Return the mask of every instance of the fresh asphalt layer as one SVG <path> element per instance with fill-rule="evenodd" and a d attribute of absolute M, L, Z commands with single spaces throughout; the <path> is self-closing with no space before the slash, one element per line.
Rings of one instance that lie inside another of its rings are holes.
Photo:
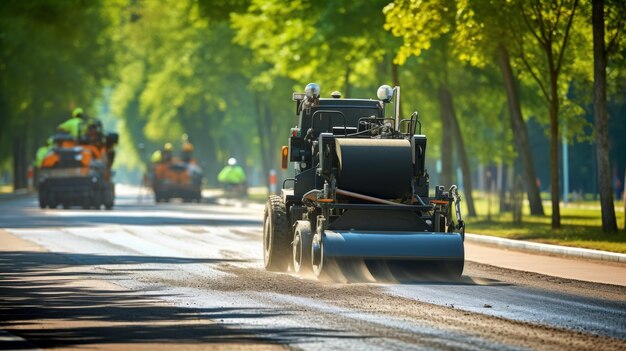
<path fill-rule="evenodd" d="M 127 348 L 222 348 L 369 349 L 626 349 L 626 287 L 614 281 L 571 276 L 571 270 L 589 271 L 594 278 L 611 269 L 610 276 L 626 276 L 624 266 L 521 253 L 467 243 L 467 261 L 463 277 L 454 282 L 424 281 L 410 283 L 378 282 L 330 283 L 262 270 L 262 208 L 258 206 L 239 207 L 214 204 L 154 204 L 149 197 L 123 191 L 114 211 L 78 210 L 39 210 L 33 197 L 22 197 L 0 202 L 0 328 L 40 348 Z M 0 349 L 6 349 L 10 342 L 0 337 Z M 558 259 L 542 269 L 544 259 Z M 595 264 L 575 269 L 580 263 Z"/>

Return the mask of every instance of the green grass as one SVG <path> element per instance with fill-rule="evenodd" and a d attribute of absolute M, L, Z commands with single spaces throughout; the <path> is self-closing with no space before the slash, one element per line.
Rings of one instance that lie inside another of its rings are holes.
<path fill-rule="evenodd" d="M 544 210 L 547 215 L 542 217 L 529 215 L 529 209 L 526 204 L 523 212 L 522 225 L 512 224 L 512 216 L 510 212 L 498 214 L 497 196 L 492 197 L 491 210 L 491 218 L 488 217 L 488 204 L 487 197 L 479 194 L 475 199 L 478 216 L 473 218 L 466 218 L 467 232 L 523 240 L 616 252 L 626 253 L 626 231 L 624 231 L 624 211 L 621 202 L 616 202 L 616 213 L 619 231 L 611 234 L 603 233 L 601 229 L 601 216 L 599 202 L 586 201 L 578 203 L 572 203 L 565 207 L 561 204 L 561 228 L 557 230 L 551 229 L 551 207 L 548 202 L 544 202 Z M 467 213 L 466 207 L 463 213 Z"/>

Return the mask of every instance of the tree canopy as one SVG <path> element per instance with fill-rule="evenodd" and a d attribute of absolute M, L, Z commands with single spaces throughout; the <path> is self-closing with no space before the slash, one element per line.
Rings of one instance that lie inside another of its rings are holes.
<path fill-rule="evenodd" d="M 105 120 L 105 124 L 121 134 L 120 152 L 116 162 L 120 177 L 129 179 L 143 168 L 149 153 L 166 142 L 179 143 L 185 134 L 195 146 L 196 157 L 206 170 L 209 185 L 228 157 L 235 156 L 256 176 L 252 180 L 263 184 L 270 169 L 276 168 L 280 145 L 286 140 L 288 128 L 297 124 L 290 95 L 312 81 L 321 85 L 325 96 L 338 89 L 346 97 L 373 98 L 380 84 L 401 84 L 403 115 L 418 109 L 430 141 L 428 164 L 433 182 L 465 182 L 465 188 L 484 183 L 480 168 L 504 165 L 524 174 L 529 188 L 538 185 L 536 195 L 552 186 L 552 197 L 559 197 L 559 154 L 553 152 L 564 136 L 575 148 L 592 150 L 594 140 L 593 107 L 593 56 L 590 0 L 517 1 L 437 0 L 334 0 L 321 3 L 313 1 L 244 0 L 216 3 L 206 0 L 23 1 L 5 0 L 0 3 L 0 169 L 12 169 L 16 187 L 25 186 L 26 167 L 36 149 L 75 106 L 80 106 Z M 622 1 L 605 1 L 609 132 L 612 172 L 622 173 L 626 162 L 616 157 L 619 149 L 625 147 L 623 139 L 624 88 L 625 14 Z M 584 191 L 593 193 L 598 189 L 588 180 L 596 166 L 582 159 L 573 159 L 570 173 Z M 533 165 L 537 170 L 529 173 L 518 171 Z"/>

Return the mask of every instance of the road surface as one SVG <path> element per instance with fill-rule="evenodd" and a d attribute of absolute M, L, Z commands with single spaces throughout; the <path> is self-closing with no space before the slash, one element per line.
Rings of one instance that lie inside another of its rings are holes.
<path fill-rule="evenodd" d="M 174 349 L 251 349 L 354 350 L 467 349 L 472 350 L 565 349 L 626 350 L 626 287 L 560 278 L 557 273 L 581 262 L 564 260 L 549 263 L 556 276 L 510 269 L 516 263 L 501 264 L 506 268 L 468 261 L 462 278 L 458 282 L 374 283 L 331 283 L 264 271 L 262 261 L 262 205 L 241 207 L 215 204 L 154 204 L 145 196 L 140 203 L 135 193 L 121 191 L 114 211 L 78 210 L 39 210 L 32 196 L 0 201 L 0 349 L 17 348 L 170 350 Z M 491 256 L 506 257 L 512 253 L 490 248 L 486 251 L 467 244 L 467 256 L 485 263 Z M 526 261 L 540 262 L 546 257 L 529 255 L 517 261 L 521 268 Z M 626 267 L 598 264 L 599 273 L 605 266 L 617 273 L 626 272 Z"/>

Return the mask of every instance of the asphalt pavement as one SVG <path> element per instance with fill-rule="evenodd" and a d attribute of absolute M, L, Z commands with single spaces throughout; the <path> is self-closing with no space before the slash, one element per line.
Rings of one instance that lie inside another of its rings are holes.
<path fill-rule="evenodd" d="M 518 253 L 468 243 L 464 277 L 454 282 L 426 281 L 407 283 L 333 283 L 264 271 L 262 261 L 262 205 L 205 203 L 201 204 L 172 203 L 156 205 L 145 193 L 140 198 L 134 189 L 120 188 L 117 204 L 113 211 L 80 210 L 39 210 L 34 197 L 0 200 L 0 349 L 54 348 L 59 349 L 269 349 L 282 348 L 312 350 L 322 349 L 361 350 L 454 349 L 486 350 L 527 349 L 626 349 L 626 287 L 617 279 L 597 277 L 626 277 L 626 266 Z"/>

